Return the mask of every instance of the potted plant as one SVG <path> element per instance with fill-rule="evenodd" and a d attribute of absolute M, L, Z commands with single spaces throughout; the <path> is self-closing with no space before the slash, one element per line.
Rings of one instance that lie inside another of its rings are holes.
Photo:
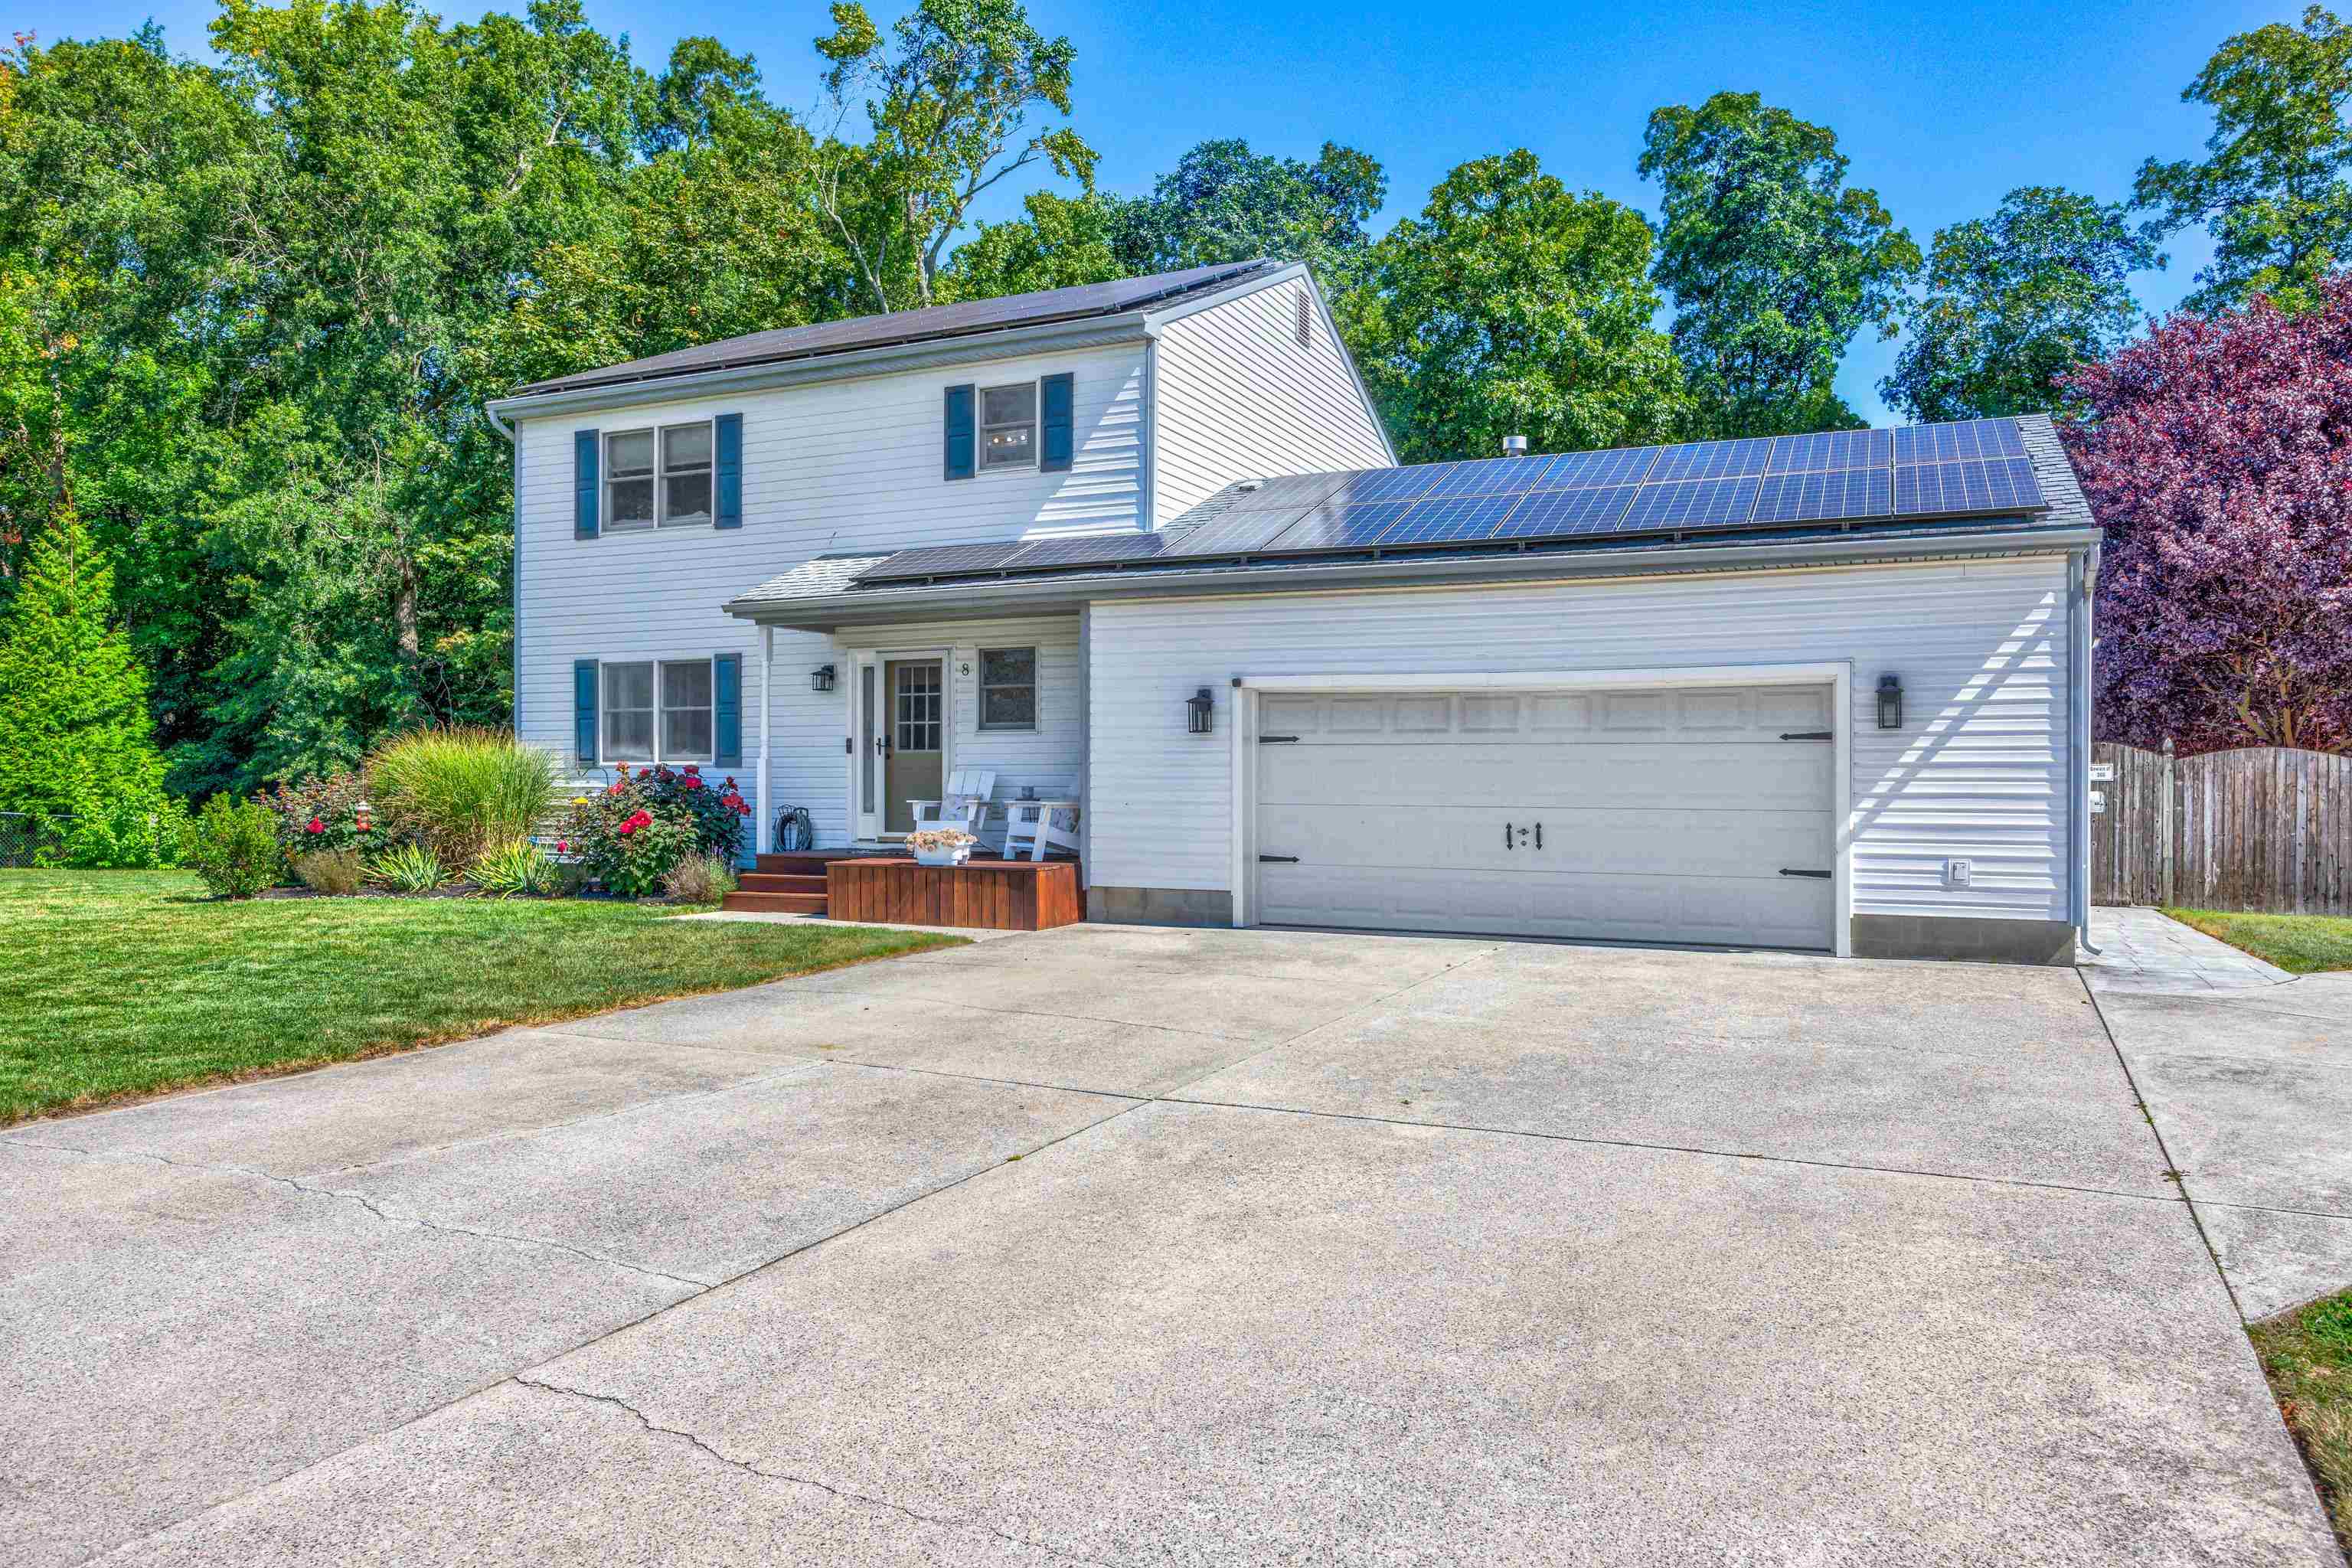
<path fill-rule="evenodd" d="M 964 862 L 978 841 L 973 835 L 953 828 L 924 829 L 909 835 L 907 840 L 918 864 L 931 867 L 951 867 Z"/>

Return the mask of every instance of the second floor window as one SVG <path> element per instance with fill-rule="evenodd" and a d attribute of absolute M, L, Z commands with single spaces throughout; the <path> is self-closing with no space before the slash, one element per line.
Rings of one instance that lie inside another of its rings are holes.
<path fill-rule="evenodd" d="M 609 434 L 606 437 L 606 529 L 624 531 L 675 525 L 710 525 L 712 519 L 713 477 L 712 424 L 702 422 Z"/>
<path fill-rule="evenodd" d="M 984 388 L 982 393 L 980 447 L 982 470 L 1036 466 L 1037 387 L 1034 383 Z"/>

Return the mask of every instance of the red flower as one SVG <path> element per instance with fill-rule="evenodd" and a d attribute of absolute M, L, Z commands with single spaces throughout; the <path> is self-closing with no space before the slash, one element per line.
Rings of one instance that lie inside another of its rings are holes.
<path fill-rule="evenodd" d="M 703 781 L 689 771 L 688 774 L 682 780 L 682 787 L 688 789 L 698 789 L 703 787 Z"/>
<path fill-rule="evenodd" d="M 688 775 L 695 775 L 698 773 L 698 764 L 685 764 L 683 772 Z"/>
<path fill-rule="evenodd" d="M 636 825 L 634 818 L 621 825 L 617 831 L 619 836 L 625 837 L 633 834 Z"/>
<path fill-rule="evenodd" d="M 323 833 L 324 826 L 320 819 L 314 817 L 307 824 L 306 832 L 312 835 Z"/>
<path fill-rule="evenodd" d="M 568 841 L 559 839 L 556 847 L 558 853 L 568 853 Z"/>
<path fill-rule="evenodd" d="M 737 803 L 736 809 L 739 815 L 747 817 L 751 815 L 751 809 L 747 804 Z"/>

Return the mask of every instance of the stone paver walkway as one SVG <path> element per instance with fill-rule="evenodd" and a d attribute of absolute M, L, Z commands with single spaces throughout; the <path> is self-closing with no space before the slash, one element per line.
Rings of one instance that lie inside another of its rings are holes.
<path fill-rule="evenodd" d="M 2084 955 L 2081 966 L 2095 989 L 2116 994 L 2199 994 L 2277 984 L 2293 979 L 2286 972 L 2168 917 L 2156 908 L 2136 907 L 2100 907 L 2092 911 L 2091 932 L 2098 955 Z"/>

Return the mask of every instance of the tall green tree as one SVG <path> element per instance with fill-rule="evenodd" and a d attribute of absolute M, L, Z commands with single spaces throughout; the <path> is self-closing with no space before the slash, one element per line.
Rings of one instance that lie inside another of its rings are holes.
<path fill-rule="evenodd" d="M 1729 436 L 1787 433 L 1858 425 L 1832 385 L 1846 345 L 1866 326 L 1890 336 L 1896 330 L 1905 288 L 1922 262 L 1917 247 L 1869 189 L 1846 184 L 1849 163 L 1830 130 L 1764 103 L 1759 94 L 1725 91 L 1699 105 L 1662 107 L 1649 117 L 1639 172 L 1660 184 L 1663 200 L 1655 281 L 1674 298 L 1673 339 L 1685 368 L 1704 433 Z"/>
<path fill-rule="evenodd" d="M 2290 310 L 2316 304 L 2319 282 L 2352 258 L 2352 129 L 2346 113 L 2352 98 L 2352 32 L 2331 12 L 2312 5 L 2296 26 L 2273 24 L 2228 38 L 2181 97 L 2213 110 L 2214 126 L 2204 160 L 2146 161 L 2137 176 L 2135 203 L 2154 214 L 2147 229 L 2156 239 L 2201 223 L 2210 228 L 2216 247 L 2213 262 L 2197 275 L 2202 287 L 2184 303 L 2190 309 L 2211 313 L 2264 293 Z"/>
<path fill-rule="evenodd" d="M 1097 155 L 1073 128 L 1049 121 L 1070 117 L 1074 47 L 1066 37 L 1046 38 L 1033 26 L 1020 0 L 925 0 L 895 25 L 888 41 L 856 0 L 836 0 L 830 12 L 835 29 L 815 44 L 829 64 L 824 86 L 835 109 L 837 132 L 862 110 L 871 141 L 828 139 L 819 203 L 866 286 L 872 311 L 930 305 L 950 245 L 980 195 L 1019 171 L 1041 163 L 1090 192 Z"/>
<path fill-rule="evenodd" d="M 1368 225 L 1386 198 L 1387 178 L 1379 162 L 1360 151 L 1327 142 L 1314 162 L 1254 153 L 1244 139 L 1204 141 L 1185 153 L 1173 169 L 1156 179 L 1151 195 L 1122 203 L 1117 210 L 1118 254 L 1128 270 L 1137 275 L 1263 258 L 1307 261 L 1328 285 L 1344 286 L 1371 245 Z"/>
<path fill-rule="evenodd" d="M 1916 422 L 2053 411 L 2067 401 L 2059 379 L 2082 363 L 2103 359 L 2126 340 L 2142 317 L 2128 279 L 2135 271 L 2163 267 L 2166 259 L 2149 238 L 2129 226 L 2126 208 L 2053 187 L 2024 187 L 2010 192 L 1995 214 L 1937 231 L 1923 294 L 1906 312 L 1908 337 L 1892 374 L 1879 384 L 1882 397 Z"/>
<path fill-rule="evenodd" d="M 1596 193 L 1575 194 L 1541 170 L 1534 153 L 1519 150 L 1459 165 L 1435 188 L 1419 217 L 1401 222 L 1369 257 L 1363 288 L 1341 301 L 1341 324 L 1406 461 L 1496 456 L 1504 434 L 1525 434 L 1538 451 L 1572 450 L 1645 441 L 1675 432 L 1685 414 L 1681 374 L 1670 342 L 1651 324 L 1660 302 L 1648 277 L 1653 237 L 1640 215 Z"/>
<path fill-rule="evenodd" d="M 104 553 L 67 504 L 26 550 L 23 574 L 0 627 L 0 810 L 67 817 L 101 803 L 142 805 L 160 800 L 163 764 L 152 743 L 143 671 L 113 620 L 113 576 Z"/>
<path fill-rule="evenodd" d="M 1024 199 L 1023 218 L 980 225 L 974 236 L 957 247 L 939 279 L 937 298 L 942 302 L 990 298 L 1105 281 L 1133 274 L 1136 269 L 1123 262 L 1115 246 L 1120 214 L 1116 201 L 1096 193 L 1068 199 L 1049 192 L 1035 192 Z"/>

